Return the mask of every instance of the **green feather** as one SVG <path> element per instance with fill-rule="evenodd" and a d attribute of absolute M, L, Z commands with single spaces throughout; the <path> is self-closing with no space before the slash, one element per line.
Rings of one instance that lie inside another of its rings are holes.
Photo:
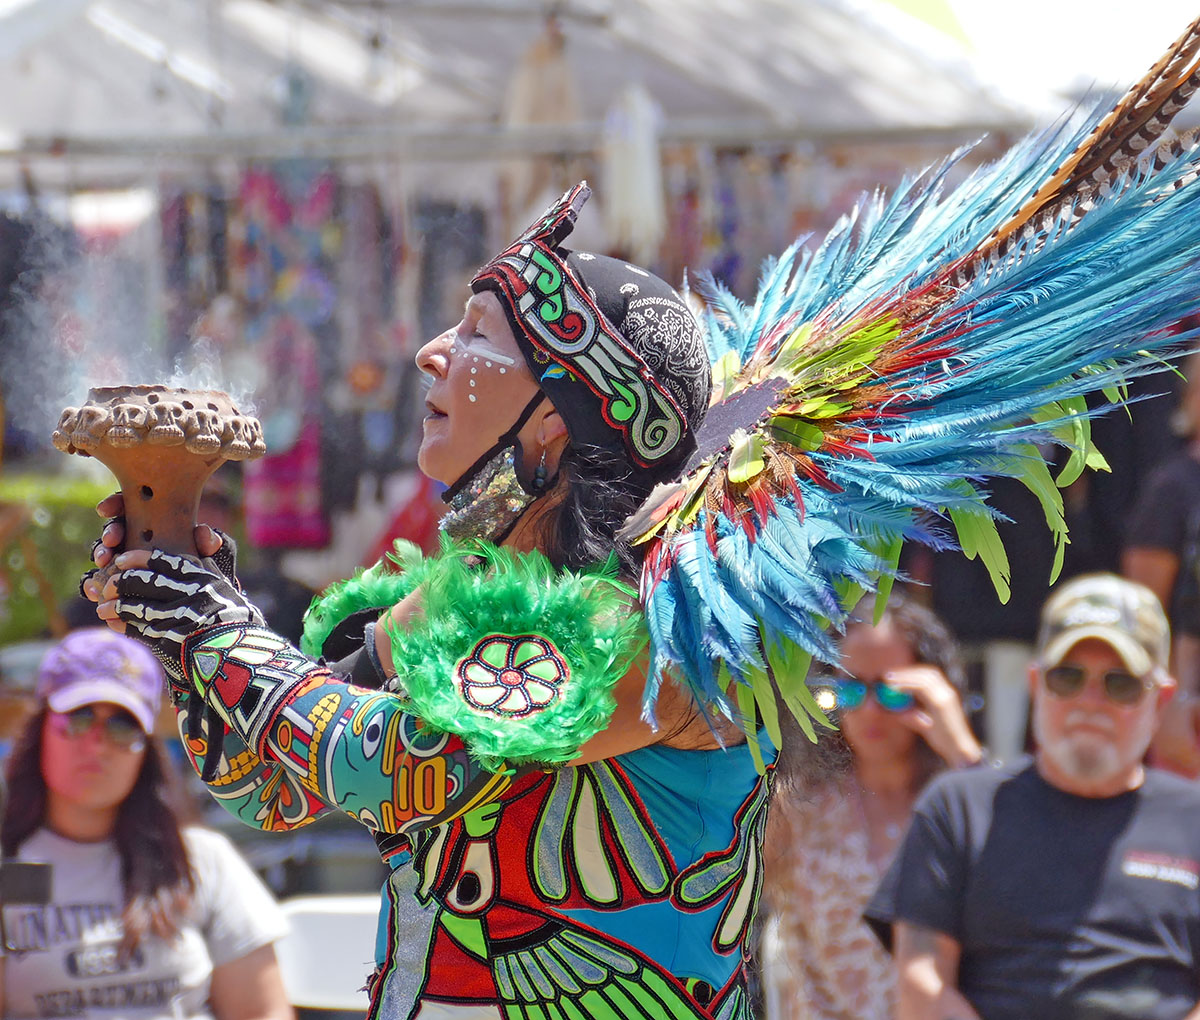
<path fill-rule="evenodd" d="M 812 659 L 811 653 L 792 642 L 784 640 L 771 650 L 769 655 L 774 682 L 785 705 L 792 714 L 809 740 L 815 743 L 818 738 L 813 722 L 831 730 L 836 728 L 816 701 L 808 685 L 808 675 Z"/>
<path fill-rule="evenodd" d="M 752 670 L 750 674 L 750 680 L 759 715 L 773 745 L 778 749 L 784 747 L 775 690 L 766 672 L 762 670 Z"/>
<path fill-rule="evenodd" d="M 1065 545 L 1069 543 L 1068 528 L 1064 513 L 1064 505 L 1059 486 L 1063 483 L 1061 478 L 1056 482 L 1037 448 L 1031 445 L 1022 445 L 1013 451 L 1020 456 L 1020 473 L 1016 476 L 1039 500 L 1055 543 L 1055 557 L 1052 569 L 1051 584 L 1057 579 L 1064 557 Z"/>
<path fill-rule="evenodd" d="M 808 354 L 807 348 L 812 334 L 812 323 L 807 323 L 794 330 L 781 346 L 775 360 L 790 371 L 796 371 L 792 364 L 796 361 L 802 365 Z"/>
<path fill-rule="evenodd" d="M 792 415 L 777 414 L 768 421 L 767 429 L 774 440 L 790 444 L 805 452 L 819 449 L 824 441 L 824 434 L 820 428 Z"/>
<path fill-rule="evenodd" d="M 985 512 L 950 507 L 949 512 L 963 553 L 969 560 L 978 556 L 988 571 L 998 597 L 1002 603 L 1007 603 L 1011 593 L 1010 584 L 1011 571 L 1006 552 L 997 530 L 995 521 Z"/>
<path fill-rule="evenodd" d="M 844 611 L 849 612 L 861 601 L 867 591 L 863 585 L 848 577 L 834 578 L 833 586 L 838 596 L 839 601 Z"/>
<path fill-rule="evenodd" d="M 746 483 L 759 475 L 765 467 L 764 451 L 764 443 L 761 436 L 738 429 L 732 435 L 727 474 L 732 483 Z"/>
<path fill-rule="evenodd" d="M 879 576 L 875 598 L 873 624 L 878 627 L 883 617 L 888 599 L 893 588 L 904 539 L 902 534 L 897 534 L 891 541 L 881 556 L 882 561 L 887 564 L 888 569 Z"/>
<path fill-rule="evenodd" d="M 734 686 L 740 724 L 747 741 L 748 747 L 758 775 L 764 774 L 766 769 L 759 741 L 759 736 L 755 728 L 755 694 L 749 684 L 735 681 Z"/>
<path fill-rule="evenodd" d="M 714 392 L 720 392 L 732 381 L 736 378 L 741 369 L 741 363 L 737 354 L 730 350 L 720 358 L 714 365 L 712 369 L 712 385 Z"/>

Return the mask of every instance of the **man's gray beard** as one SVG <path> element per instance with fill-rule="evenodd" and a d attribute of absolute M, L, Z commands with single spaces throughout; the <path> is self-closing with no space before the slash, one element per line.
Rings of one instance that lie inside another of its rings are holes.
<path fill-rule="evenodd" d="M 1101 782 L 1114 778 L 1132 763 L 1123 759 L 1115 744 L 1101 736 L 1087 733 L 1051 738 L 1046 735 L 1041 712 L 1034 711 L 1034 734 L 1039 748 L 1063 773 L 1077 780 L 1088 782 Z M 1138 721 L 1139 739 L 1129 745 L 1131 749 L 1140 748 L 1135 760 L 1140 760 L 1148 747 L 1155 723 L 1153 715 L 1148 714 Z"/>
<path fill-rule="evenodd" d="M 1047 740 L 1038 737 L 1040 747 L 1062 772 L 1076 779 L 1091 782 L 1102 781 L 1115 777 L 1122 767 L 1121 759 L 1112 745 L 1098 742 L 1097 738 L 1086 735 Z"/>

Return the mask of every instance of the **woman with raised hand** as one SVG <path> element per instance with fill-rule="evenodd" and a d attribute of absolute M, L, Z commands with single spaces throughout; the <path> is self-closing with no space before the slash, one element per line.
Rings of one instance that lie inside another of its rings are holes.
<path fill-rule="evenodd" d="M 929 610 L 902 594 L 893 593 L 878 624 L 871 624 L 871 604 L 864 602 L 841 642 L 842 664 L 837 674 L 816 682 L 833 701 L 841 734 L 826 739 L 820 757 L 825 766 L 807 775 L 801 770 L 788 770 L 792 783 L 781 787 L 768 825 L 766 899 L 771 922 L 765 939 L 764 980 L 770 1020 L 890 1020 L 894 1013 L 895 977 L 891 959 L 861 917 L 863 909 L 891 862 L 921 790 L 937 771 L 977 764 L 983 753 L 969 726 L 962 702 L 963 672 L 955 644 L 944 624 Z"/>

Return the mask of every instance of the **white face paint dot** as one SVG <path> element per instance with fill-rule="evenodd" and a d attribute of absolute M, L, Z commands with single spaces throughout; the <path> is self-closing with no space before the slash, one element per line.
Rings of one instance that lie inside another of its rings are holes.
<path fill-rule="evenodd" d="M 457 352 L 457 348 L 452 346 L 450 349 L 450 354 L 456 354 Z"/>
<path fill-rule="evenodd" d="M 485 361 L 485 367 L 489 368 L 489 370 L 492 366 L 492 362 L 490 361 Z"/>
<path fill-rule="evenodd" d="M 472 367 L 470 371 L 471 371 L 472 375 L 477 373 L 477 369 L 476 367 Z"/>
<path fill-rule="evenodd" d="M 470 381 L 469 379 L 469 384 L 472 388 L 473 387 L 477 384 L 475 379 L 471 379 Z"/>
<path fill-rule="evenodd" d="M 502 367 L 499 368 L 499 373 L 501 374 L 505 374 L 506 372 L 506 368 Z"/>
<path fill-rule="evenodd" d="M 471 402 L 476 402 L 476 397 L 473 393 L 468 395 L 470 403 Z"/>

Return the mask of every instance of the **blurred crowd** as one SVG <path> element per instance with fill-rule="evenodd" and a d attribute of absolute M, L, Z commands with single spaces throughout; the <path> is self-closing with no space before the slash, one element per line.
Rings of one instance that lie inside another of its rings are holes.
<path fill-rule="evenodd" d="M 895 595 L 877 623 L 865 612 L 842 639 L 843 673 L 817 680 L 837 715 L 841 734 L 810 763 L 781 764 L 782 784 L 768 832 L 762 964 L 765 1016 L 853 1020 L 857 1018 L 1012 1020 L 1034 1017 L 1177 1018 L 1200 1016 L 1200 898 L 1200 791 L 1194 778 L 1146 766 L 1169 705 L 1182 698 L 1170 669 L 1171 641 L 1166 615 L 1152 590 L 1112 573 L 1079 575 L 1057 587 L 1042 608 L 1039 634 L 1024 676 L 1031 702 L 1031 754 L 994 762 L 971 733 L 961 699 L 961 669 L 946 627 L 926 609 Z"/>

